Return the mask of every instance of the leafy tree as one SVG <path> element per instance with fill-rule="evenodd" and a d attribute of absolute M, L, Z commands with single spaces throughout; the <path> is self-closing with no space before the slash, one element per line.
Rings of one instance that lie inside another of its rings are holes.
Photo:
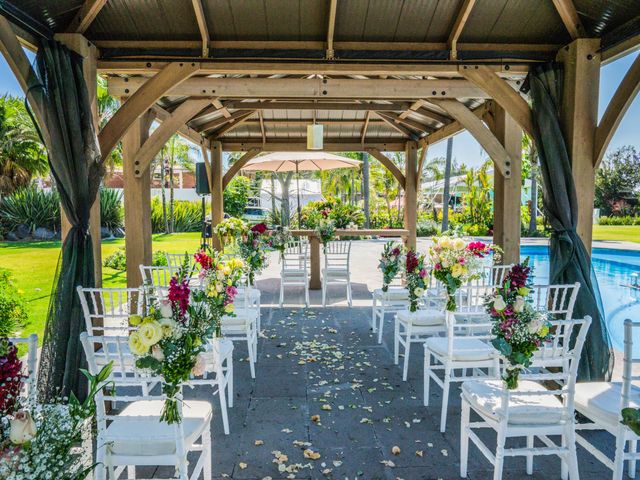
<path fill-rule="evenodd" d="M 48 169 L 48 164 L 45 147 L 42 143 L 21 99 L 9 96 L 0 97 L 0 195 L 9 195 L 19 188 L 29 184 L 33 176 L 46 173 Z"/>
<path fill-rule="evenodd" d="M 223 193 L 224 211 L 231 216 L 241 218 L 244 214 L 245 209 L 249 198 L 251 187 L 251 182 L 249 178 L 242 176 L 235 176 L 229 183 Z"/>
<path fill-rule="evenodd" d="M 595 201 L 596 207 L 600 208 L 603 214 L 610 215 L 629 214 L 629 201 L 637 197 L 640 190 L 640 156 L 633 146 L 628 145 L 619 148 L 607 155 L 596 175 Z"/>
<path fill-rule="evenodd" d="M 389 225 L 394 225 L 394 220 L 392 217 L 392 208 L 391 204 L 398 196 L 400 191 L 400 187 L 396 179 L 390 171 L 377 161 L 371 161 L 370 166 L 370 181 L 374 192 L 384 201 L 386 208 L 389 221 Z M 403 159 L 399 154 L 390 159 L 400 167 L 399 163 L 403 163 Z M 401 211 L 397 208 L 397 215 L 401 219 Z"/>
<path fill-rule="evenodd" d="M 104 127 L 108 121 L 118 109 L 120 105 L 118 99 L 109 95 L 108 90 L 107 82 L 105 78 L 98 76 L 97 81 L 97 97 L 98 121 L 100 128 Z M 106 166 L 110 176 L 112 175 L 115 167 L 123 165 L 122 143 L 119 141 L 106 161 Z"/>
<path fill-rule="evenodd" d="M 468 234 L 475 235 L 482 235 L 486 234 L 492 222 L 492 211 L 493 203 L 490 196 L 491 186 L 488 171 L 492 161 L 487 161 L 479 169 L 468 169 L 465 178 L 465 186 L 467 191 L 462 195 L 463 207 L 462 214 L 462 218 L 464 222 L 469 228 Z"/>

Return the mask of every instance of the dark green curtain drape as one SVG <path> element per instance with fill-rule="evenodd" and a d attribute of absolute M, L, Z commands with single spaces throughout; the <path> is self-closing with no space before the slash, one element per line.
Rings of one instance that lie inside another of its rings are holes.
<path fill-rule="evenodd" d="M 78 336 L 84 329 L 84 320 L 76 289 L 78 285 L 94 287 L 94 270 L 92 244 L 89 229 L 90 208 L 95 199 L 103 173 L 96 133 L 94 128 L 91 107 L 82 69 L 82 58 L 54 40 L 43 40 L 36 56 L 36 76 L 30 88 L 38 99 L 43 112 L 45 125 L 39 125 L 47 130 L 50 140 L 47 149 L 51 172 L 60 195 L 62 206 L 71 226 L 70 230 L 63 243 L 54 280 L 45 331 L 39 369 L 38 386 L 40 398 L 46 400 L 59 395 L 67 395 L 72 391 L 81 396 L 87 386 L 79 371 L 84 359 Z"/>
<path fill-rule="evenodd" d="M 536 66 L 529 75 L 529 85 L 531 94 L 535 140 L 538 149 L 543 180 L 543 200 L 545 212 L 553 230 L 550 241 L 550 284 L 570 284 L 578 281 L 581 285 L 574 310 L 574 318 L 581 318 L 587 315 L 592 316 L 592 323 L 583 350 L 578 375 L 580 381 L 610 380 L 613 363 L 610 339 L 607 332 L 598 286 L 587 251 L 576 231 L 578 212 L 575 186 L 572 175 L 572 168 L 560 121 L 560 112 L 563 87 L 563 70 L 561 65 L 556 63 Z"/>

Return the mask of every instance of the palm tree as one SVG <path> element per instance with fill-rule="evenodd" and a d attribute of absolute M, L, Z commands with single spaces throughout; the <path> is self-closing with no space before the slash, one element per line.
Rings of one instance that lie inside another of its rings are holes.
<path fill-rule="evenodd" d="M 97 82 L 97 96 L 96 96 L 98 111 L 98 121 L 100 128 L 103 128 L 116 111 L 118 110 L 120 103 L 116 98 L 109 95 L 106 80 L 98 75 Z M 122 149 L 122 143 L 119 141 L 106 161 L 106 165 L 110 176 L 113 174 L 116 165 L 121 166 L 123 162 Z"/>
<path fill-rule="evenodd" d="M 45 149 L 21 99 L 9 96 L 0 97 L 0 195 L 9 195 L 19 188 L 28 185 L 34 175 L 43 174 L 48 171 L 48 163 Z"/>

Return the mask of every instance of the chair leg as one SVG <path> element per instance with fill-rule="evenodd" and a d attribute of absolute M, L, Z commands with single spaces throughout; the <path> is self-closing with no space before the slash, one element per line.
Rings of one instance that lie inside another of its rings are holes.
<path fill-rule="evenodd" d="M 202 455 L 205 455 L 203 471 L 203 476 L 204 480 L 212 479 L 212 460 L 211 437 L 210 428 L 206 428 L 202 436 L 203 448 Z"/>
<path fill-rule="evenodd" d="M 404 356 L 405 354 L 403 365 L 403 381 L 406 381 L 408 376 L 409 359 L 411 343 L 411 337 L 412 331 L 410 322 L 407 326 L 405 343 L 405 347 Z"/>
<path fill-rule="evenodd" d="M 469 435 L 470 406 L 464 398 L 462 400 L 461 424 L 460 437 L 460 475 L 463 479 L 467 477 L 468 456 Z"/>
<path fill-rule="evenodd" d="M 127 478 L 130 480 L 135 480 L 136 476 L 136 469 L 135 465 L 128 465 L 127 468 Z"/>
<path fill-rule="evenodd" d="M 234 379 L 233 360 L 231 356 L 227 360 L 227 386 L 228 404 L 229 408 L 232 408 L 234 404 Z"/>
<path fill-rule="evenodd" d="M 394 319 L 394 364 L 397 365 L 399 364 L 399 338 L 400 334 L 399 321 L 397 317 L 397 315 Z"/>
<path fill-rule="evenodd" d="M 377 301 L 375 296 L 374 295 L 372 302 L 372 313 L 371 322 L 372 332 L 375 333 L 377 332 L 377 308 L 376 310 L 377 305 Z"/>
<path fill-rule="evenodd" d="M 504 457 L 504 448 L 506 440 L 506 426 L 502 424 L 499 428 L 497 438 L 497 445 L 495 457 L 494 469 L 494 473 L 493 480 L 502 480 L 503 473 Z"/>
<path fill-rule="evenodd" d="M 440 424 L 440 432 L 444 433 L 446 429 L 446 421 L 448 405 L 450 385 L 451 381 L 451 367 L 449 363 L 446 363 L 444 373 L 444 383 L 442 397 L 441 415 Z"/>
<path fill-rule="evenodd" d="M 347 290 L 348 304 L 350 308 L 352 305 L 352 292 L 350 278 L 347 278 Z"/>
<path fill-rule="evenodd" d="M 308 308 L 310 304 L 309 295 L 309 285 L 308 280 L 307 283 L 305 285 L 305 304 L 307 308 Z"/>
<path fill-rule="evenodd" d="M 567 459 L 567 463 L 569 471 L 569 476 L 570 480 L 579 480 L 579 470 L 577 458 L 577 454 L 575 433 L 575 429 L 573 424 L 568 426 L 566 435 L 567 439 L 568 452 Z"/>
<path fill-rule="evenodd" d="M 526 463 L 526 471 L 527 475 L 532 475 L 533 471 L 533 453 L 529 453 L 527 454 Z M 529 450 L 533 449 L 534 445 L 534 439 L 533 435 L 529 435 L 528 437 L 527 435 L 527 443 L 526 445 Z"/>
<path fill-rule="evenodd" d="M 636 474 L 636 459 L 632 458 L 628 460 L 628 474 L 629 478 L 635 478 Z M 635 453 L 637 450 L 637 440 L 630 440 L 629 443 L 629 450 L 627 450 L 631 453 Z"/>
<path fill-rule="evenodd" d="M 424 371 L 423 402 L 424 406 L 429 406 L 430 384 L 431 358 L 431 354 L 429 350 L 425 348 L 424 351 Z"/>
<path fill-rule="evenodd" d="M 327 287 L 326 280 L 323 275 L 322 282 L 322 306 L 325 307 L 326 307 L 326 291 Z"/>
<path fill-rule="evenodd" d="M 284 291 L 284 286 L 281 278 L 280 286 L 279 303 L 279 307 L 281 308 L 283 307 Z"/>
<path fill-rule="evenodd" d="M 223 427 L 225 435 L 229 435 L 229 423 L 228 418 L 227 405 L 226 388 L 224 388 L 225 381 L 221 367 L 217 372 L 218 384 L 218 392 L 220 407 L 223 423 Z"/>
<path fill-rule="evenodd" d="M 616 437 L 616 446 L 614 462 L 613 480 L 622 480 L 623 476 L 624 464 L 624 452 L 626 443 L 626 439 L 624 433 L 618 428 L 618 434 Z"/>
<path fill-rule="evenodd" d="M 384 307 L 380 307 L 376 313 L 376 317 L 374 321 L 375 323 L 375 321 L 379 322 L 378 325 L 378 344 L 382 343 L 383 330 L 385 317 L 385 312 L 386 314 Z"/>

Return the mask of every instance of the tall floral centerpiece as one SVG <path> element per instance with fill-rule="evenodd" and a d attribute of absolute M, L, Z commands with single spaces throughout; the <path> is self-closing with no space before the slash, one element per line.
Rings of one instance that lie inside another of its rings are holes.
<path fill-rule="evenodd" d="M 272 248 L 278 251 L 281 258 L 284 254 L 286 247 L 287 243 L 291 241 L 292 236 L 288 228 L 282 227 L 275 230 L 269 232 L 269 236 L 267 240 L 267 245 Z"/>
<path fill-rule="evenodd" d="M 326 250 L 327 243 L 335 239 L 336 229 L 335 224 L 331 219 L 325 218 L 319 222 L 315 232 L 318 237 L 323 245 L 323 249 Z"/>
<path fill-rule="evenodd" d="M 390 284 L 401 270 L 403 261 L 403 254 L 402 256 L 403 249 L 402 245 L 393 242 L 389 242 L 384 245 L 383 250 L 378 267 L 382 272 L 383 276 L 382 292 L 387 292 Z"/>
<path fill-rule="evenodd" d="M 268 245 L 269 236 L 267 226 L 263 223 L 259 223 L 252 227 L 239 243 L 239 252 L 245 264 L 250 286 L 254 284 L 255 275 L 263 270 L 267 265 L 267 260 L 266 249 Z"/>
<path fill-rule="evenodd" d="M 425 261 L 425 255 L 421 254 L 417 254 L 414 250 L 409 250 L 406 255 L 405 259 L 407 288 L 409 295 L 409 312 L 416 312 L 418 305 L 418 300 L 424 295 L 428 279 L 428 273 Z"/>
<path fill-rule="evenodd" d="M 25 378 L 20 372 L 22 365 L 16 354 L 17 348 L 5 338 L 0 340 L 0 478 L 4 480 L 85 480 L 95 467 L 91 452 L 91 424 L 95 411 L 95 396 L 103 386 L 111 371 L 111 364 L 107 365 L 95 376 L 82 371 L 89 381 L 88 393 L 84 402 L 80 402 L 72 393 L 68 398 L 59 398 L 49 403 L 33 405 L 20 398 L 19 394 Z"/>
<path fill-rule="evenodd" d="M 242 238 L 248 232 L 248 225 L 242 219 L 231 217 L 222 221 L 214 227 L 214 232 L 218 237 L 223 245 L 227 245 L 235 243 L 237 240 Z"/>
<path fill-rule="evenodd" d="M 162 390 L 166 397 L 160 420 L 171 424 L 181 422 L 177 401 L 181 384 L 188 380 L 192 372 L 196 374 L 202 359 L 201 354 L 205 349 L 204 345 L 215 327 L 208 319 L 205 307 L 201 302 L 191 302 L 188 271 L 186 262 L 171 279 L 167 299 L 158 300 L 155 305 L 149 308 L 148 315 L 143 318 L 137 315 L 131 316 L 129 320 L 130 325 L 136 328 L 131 331 L 129 337 L 129 346 L 132 353 L 137 357 L 136 364 L 137 368 L 148 371 L 163 378 Z"/>
<path fill-rule="evenodd" d="M 484 257 L 491 253 L 494 247 L 479 241 L 467 242 L 461 238 L 444 235 L 439 237 L 433 237 L 429 253 L 430 260 L 433 267 L 432 275 L 445 286 L 448 295 L 446 309 L 450 311 L 455 311 L 456 307 L 455 294 L 460 286 L 481 276 Z"/>
<path fill-rule="evenodd" d="M 201 268 L 200 277 L 203 281 L 204 288 L 195 295 L 194 299 L 206 305 L 208 322 L 211 326 L 213 335 L 218 338 L 222 336 L 221 329 L 221 320 L 224 315 L 233 315 L 235 310 L 233 302 L 238 292 L 237 288 L 242 277 L 245 265 L 241 258 L 233 257 L 223 261 L 221 254 L 214 252 L 211 256 L 202 250 L 195 255 L 195 259 Z"/>
<path fill-rule="evenodd" d="M 533 355 L 550 336 L 550 325 L 547 313 L 538 311 L 534 307 L 530 298 L 531 270 L 526 259 L 522 264 L 514 265 L 506 276 L 504 282 L 486 302 L 486 308 L 493 321 L 492 334 L 496 336 L 491 342 L 508 363 L 503 379 L 508 389 L 517 389 L 519 375 L 522 369 L 530 366 Z"/>

